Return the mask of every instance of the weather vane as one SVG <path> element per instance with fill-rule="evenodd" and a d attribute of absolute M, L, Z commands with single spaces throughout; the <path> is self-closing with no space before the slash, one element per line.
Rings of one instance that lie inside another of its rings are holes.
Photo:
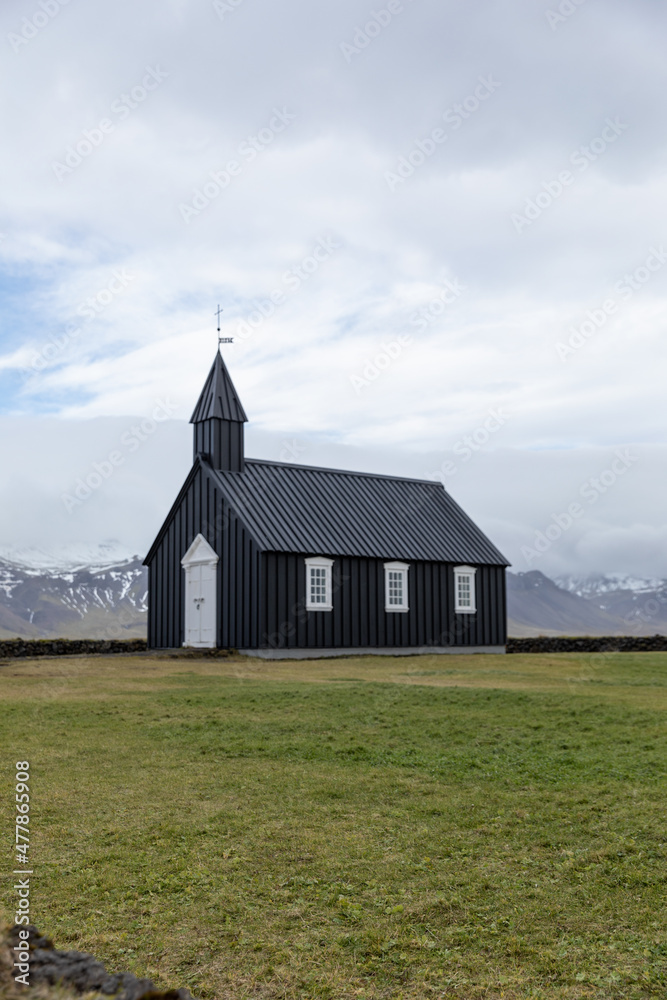
<path fill-rule="evenodd" d="M 223 311 L 219 304 L 218 306 L 216 314 L 218 321 L 217 329 L 218 337 L 218 345 L 225 344 L 233 344 L 233 338 L 224 338 L 220 336 L 221 331 L 220 320 L 220 316 Z"/>

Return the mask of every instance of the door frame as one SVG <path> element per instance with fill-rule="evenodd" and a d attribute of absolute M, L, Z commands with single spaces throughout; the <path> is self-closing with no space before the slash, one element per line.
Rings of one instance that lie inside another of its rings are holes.
<path fill-rule="evenodd" d="M 185 573 L 184 600 L 184 637 L 183 646 L 193 648 L 215 648 L 217 644 L 218 618 L 217 607 L 217 573 L 213 572 L 212 593 L 214 623 L 213 627 L 214 635 L 212 642 L 202 641 L 188 644 L 188 621 L 192 596 L 189 592 L 192 586 L 191 579 L 191 570 L 196 566 L 217 566 L 219 556 L 200 532 L 194 540 L 181 560 L 181 564 Z"/>

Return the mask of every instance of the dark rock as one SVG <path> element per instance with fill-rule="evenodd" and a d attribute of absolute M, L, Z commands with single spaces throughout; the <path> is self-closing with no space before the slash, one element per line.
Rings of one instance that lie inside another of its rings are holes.
<path fill-rule="evenodd" d="M 41 935 L 33 925 L 23 929 L 28 931 L 28 946 L 30 953 L 30 984 L 63 985 L 81 994 L 95 992 L 112 997 L 116 1000 L 193 1000 L 189 991 L 183 988 L 176 990 L 160 991 L 151 980 L 140 979 L 129 973 L 109 974 L 102 963 L 89 954 L 76 951 L 56 951 L 50 939 Z M 19 926 L 13 926 L 9 933 L 11 948 L 19 944 Z"/>

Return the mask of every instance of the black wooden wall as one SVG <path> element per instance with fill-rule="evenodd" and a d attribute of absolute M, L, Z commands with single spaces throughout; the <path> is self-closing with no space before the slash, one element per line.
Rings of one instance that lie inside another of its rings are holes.
<path fill-rule="evenodd" d="M 217 645 L 223 648 L 254 648 L 259 645 L 260 623 L 260 584 L 261 574 L 260 553 L 242 525 L 223 500 L 211 478 L 199 467 L 183 490 L 168 525 L 155 549 L 149 568 L 148 645 L 153 648 L 173 648 L 182 646 L 184 635 L 184 572 L 180 561 L 199 532 L 218 554 L 217 579 L 218 626 Z"/>
<path fill-rule="evenodd" d="M 336 558 L 332 569 L 333 611 L 307 611 L 305 607 L 306 575 L 304 557 L 299 555 L 268 553 L 263 555 L 261 647 L 274 648 L 315 648 L 454 646 L 496 646 L 506 644 L 506 613 L 505 568 L 501 566 L 479 566 L 476 575 L 476 614 L 458 614 L 454 613 L 454 566 L 433 562 L 411 562 L 408 575 L 409 612 L 385 612 L 385 581 L 383 561 L 363 558 Z"/>

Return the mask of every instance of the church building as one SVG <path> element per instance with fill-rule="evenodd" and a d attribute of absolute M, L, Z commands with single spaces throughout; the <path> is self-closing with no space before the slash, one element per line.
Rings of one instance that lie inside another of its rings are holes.
<path fill-rule="evenodd" d="M 194 430 L 194 459 L 192 468 L 145 560 L 149 579 L 148 645 L 152 648 L 216 647 L 264 657 L 309 657 L 358 654 L 387 654 L 504 652 L 506 640 L 506 559 L 449 495 L 439 482 L 245 458 L 244 428 L 247 418 L 222 357 L 218 352 L 191 419 Z"/>

